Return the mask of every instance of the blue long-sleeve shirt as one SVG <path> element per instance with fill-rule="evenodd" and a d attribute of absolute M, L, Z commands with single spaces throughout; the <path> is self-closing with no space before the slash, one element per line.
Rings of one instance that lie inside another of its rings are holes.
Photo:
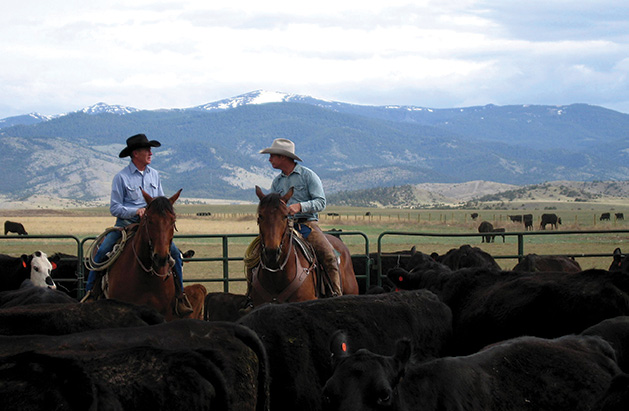
<path fill-rule="evenodd" d="M 130 164 L 119 172 L 113 179 L 110 202 L 110 211 L 112 215 L 118 218 L 116 225 L 126 225 L 120 220 L 133 220 L 136 215 L 137 210 L 147 205 L 141 192 L 141 188 L 152 197 L 163 196 L 164 194 L 161 184 L 159 174 L 156 170 L 147 166 L 142 174 L 131 161 Z"/>
<path fill-rule="evenodd" d="M 302 211 L 294 216 L 297 218 L 305 218 L 308 220 L 318 220 L 318 213 L 324 210 L 326 205 L 326 200 L 321 180 L 315 172 L 297 163 L 294 169 L 288 177 L 283 172 L 276 176 L 272 182 L 271 191 L 285 195 L 292 186 L 294 190 L 293 196 L 289 199 L 288 204 L 300 203 Z"/>

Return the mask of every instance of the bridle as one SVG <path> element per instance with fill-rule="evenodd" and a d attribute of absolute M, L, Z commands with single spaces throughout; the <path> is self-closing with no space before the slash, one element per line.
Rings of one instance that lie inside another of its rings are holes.
<path fill-rule="evenodd" d="M 142 270 L 149 274 L 164 278 L 164 279 L 170 276 L 170 269 L 165 274 L 161 274 L 156 271 L 154 267 L 155 266 L 153 257 L 151 257 L 151 261 L 150 268 L 146 267 L 141 260 L 136 250 L 135 246 L 136 240 L 131 242 L 131 245 L 135 258 Z M 150 207 L 152 203 L 147 206 L 145 214 L 142 217 L 138 230 L 144 228 L 145 233 L 147 240 L 148 238 L 149 254 L 150 256 L 154 256 L 154 247 L 148 229 L 148 218 L 147 214 Z M 176 227 L 173 222 L 174 229 L 176 230 Z"/>
<path fill-rule="evenodd" d="M 278 248 L 276 257 L 279 258 L 281 254 L 284 247 L 284 242 L 288 239 L 289 244 L 289 248 L 282 263 L 280 264 L 278 268 L 270 268 L 264 263 L 264 259 L 260 257 L 260 266 L 265 270 L 271 272 L 278 272 L 283 270 L 287 264 L 291 254 L 293 250 L 293 233 L 294 219 L 292 216 L 286 215 L 287 223 Z M 261 248 L 261 255 L 266 255 L 266 247 L 263 239 L 261 236 L 260 240 Z M 287 204 L 280 200 L 285 207 Z"/>

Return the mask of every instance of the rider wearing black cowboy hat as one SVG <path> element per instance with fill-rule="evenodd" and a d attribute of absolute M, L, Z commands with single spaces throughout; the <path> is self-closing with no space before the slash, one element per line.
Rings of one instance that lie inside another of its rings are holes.
<path fill-rule="evenodd" d="M 119 154 L 119 158 L 131 157 L 130 163 L 115 176 L 113 180 L 110 203 L 110 212 L 116 219 L 115 227 L 124 227 L 130 224 L 139 222 L 145 212 L 147 204 L 141 192 L 141 188 L 152 197 L 164 196 L 159 174 L 156 170 L 149 166 L 152 159 L 151 147 L 160 147 L 161 143 L 155 140 L 150 140 L 143 134 L 138 134 L 126 139 L 126 146 Z M 189 314 L 193 311 L 190 303 L 183 292 L 182 254 L 172 241 L 170 253 L 175 262 L 174 266 L 175 280 L 175 287 L 177 291 L 177 299 L 176 310 L 179 315 Z M 94 263 L 100 263 L 105 260 L 106 254 L 110 252 L 121 235 L 119 230 L 108 232 L 93 259 Z M 89 274 L 86 289 L 89 297 L 96 278 L 96 271 L 92 270 Z"/>

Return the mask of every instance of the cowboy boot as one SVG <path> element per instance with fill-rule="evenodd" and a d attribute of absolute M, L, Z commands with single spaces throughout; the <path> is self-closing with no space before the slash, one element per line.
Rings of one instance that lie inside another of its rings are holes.
<path fill-rule="evenodd" d="M 180 282 L 176 274 L 174 274 L 173 277 L 175 285 L 176 301 L 175 308 L 175 312 L 178 316 L 182 317 L 190 314 L 194 311 L 190 302 L 187 296 L 181 287 Z"/>

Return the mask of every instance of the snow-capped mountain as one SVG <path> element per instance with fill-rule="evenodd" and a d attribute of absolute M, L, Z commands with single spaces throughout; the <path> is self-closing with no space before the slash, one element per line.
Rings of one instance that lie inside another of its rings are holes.
<path fill-rule="evenodd" d="M 17 125 L 28 125 L 35 124 L 55 118 L 57 116 L 48 116 L 37 113 L 31 113 L 23 115 L 8 117 L 0 120 L 0 129 Z"/>
<path fill-rule="evenodd" d="M 247 105 L 257 105 L 270 103 L 291 102 L 308 102 L 317 101 L 314 98 L 301 95 L 270 91 L 261 90 L 257 90 L 234 97 L 193 107 L 189 110 L 204 110 L 208 111 L 219 110 L 225 110 L 239 107 Z"/>
<path fill-rule="evenodd" d="M 115 114 L 122 115 L 128 114 L 139 111 L 141 110 L 136 108 L 126 106 L 118 105 L 110 105 L 100 102 L 90 106 L 82 109 L 75 112 L 80 112 L 92 115 L 104 114 L 105 113 Z"/>

